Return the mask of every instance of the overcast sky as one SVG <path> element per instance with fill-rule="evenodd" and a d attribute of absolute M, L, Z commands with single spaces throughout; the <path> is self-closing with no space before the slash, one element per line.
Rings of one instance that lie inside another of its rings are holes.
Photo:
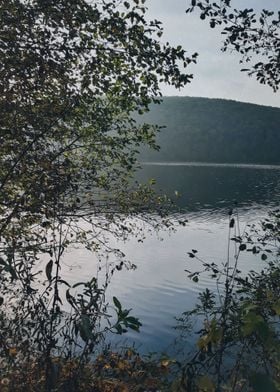
<path fill-rule="evenodd" d="M 240 58 L 238 54 L 225 53 L 221 52 L 222 41 L 222 37 L 217 29 L 211 29 L 206 21 L 201 21 L 198 14 L 186 14 L 185 11 L 191 0 L 147 0 L 145 5 L 149 8 L 148 17 L 152 19 L 159 19 L 163 24 L 165 33 L 161 40 L 169 41 L 173 45 L 182 45 L 185 50 L 190 54 L 199 52 L 198 63 L 189 67 L 189 72 L 194 74 L 193 82 L 180 91 L 168 86 L 163 86 L 162 91 L 164 95 L 196 96 L 231 99 L 240 101 L 280 107 L 280 92 L 274 93 L 270 87 L 259 84 L 254 77 L 250 77 L 245 73 L 240 71 L 241 67 L 239 63 Z M 232 0 L 232 4 L 238 8 L 253 8 L 258 11 L 263 8 L 276 11 L 280 10 L 280 0 Z"/>

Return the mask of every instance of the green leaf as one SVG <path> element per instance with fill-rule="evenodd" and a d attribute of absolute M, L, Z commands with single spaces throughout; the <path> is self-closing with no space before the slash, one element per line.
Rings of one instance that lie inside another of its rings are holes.
<path fill-rule="evenodd" d="M 57 282 L 60 283 L 64 284 L 70 288 L 71 287 L 69 283 L 66 281 L 62 279 L 58 279 Z"/>
<path fill-rule="evenodd" d="M 85 284 L 84 282 L 79 282 L 75 283 L 72 287 L 73 288 L 75 288 L 82 285 L 86 285 Z"/>
<path fill-rule="evenodd" d="M 87 315 L 82 315 L 81 317 L 81 321 L 79 325 L 79 330 L 81 338 L 86 342 L 93 337 L 91 329 L 90 319 L 89 318 Z"/>
<path fill-rule="evenodd" d="M 75 298 L 71 295 L 69 289 L 67 289 L 66 292 L 66 299 L 69 304 L 73 307 L 76 308 L 76 302 Z"/>
<path fill-rule="evenodd" d="M 113 299 L 114 304 L 118 309 L 120 312 L 122 310 L 122 306 L 118 299 L 114 296 Z"/>
<path fill-rule="evenodd" d="M 123 333 L 123 329 L 121 325 L 119 324 L 117 324 L 113 327 L 115 328 L 117 332 L 115 333 L 119 334 L 122 334 Z"/>
<path fill-rule="evenodd" d="M 140 332 L 139 325 L 132 324 L 128 324 L 128 328 L 129 328 L 137 332 Z"/>
<path fill-rule="evenodd" d="M 7 264 L 4 260 L 4 259 L 0 257 L 0 265 L 7 266 Z"/>
<path fill-rule="evenodd" d="M 52 259 L 47 263 L 46 268 L 45 270 L 48 281 L 50 282 L 52 278 L 52 271 L 53 265 L 53 261 Z"/>

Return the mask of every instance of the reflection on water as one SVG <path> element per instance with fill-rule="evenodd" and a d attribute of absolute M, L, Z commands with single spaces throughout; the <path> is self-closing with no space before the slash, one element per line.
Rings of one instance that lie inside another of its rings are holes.
<path fill-rule="evenodd" d="M 141 183 L 153 177 L 156 181 L 157 190 L 167 194 L 171 197 L 174 197 L 174 191 L 178 192 L 180 196 L 176 201 L 188 213 L 202 214 L 204 218 L 215 219 L 223 215 L 230 208 L 237 204 L 239 211 L 250 214 L 252 210 L 257 210 L 269 206 L 273 208 L 278 205 L 280 193 L 280 166 L 251 165 L 229 164 L 174 163 L 170 164 L 145 164 L 137 176 Z"/>
<path fill-rule="evenodd" d="M 143 351 L 166 350 L 172 347 L 176 332 L 172 327 L 176 324 L 174 317 L 191 308 L 196 302 L 198 292 L 204 287 L 215 288 L 214 283 L 206 275 L 196 284 L 188 279 L 185 269 L 194 270 L 200 267 L 186 253 L 192 249 L 198 249 L 200 257 L 206 261 L 220 263 L 224 262 L 226 257 L 228 229 L 228 210 L 237 201 L 241 225 L 243 229 L 249 221 L 255 221 L 266 214 L 268 210 L 278 206 L 280 193 L 279 170 L 253 168 L 200 166 L 145 165 L 137 178 L 143 181 L 154 177 L 157 182 L 157 188 L 170 195 L 177 191 L 182 195 L 179 200 L 180 206 L 185 210 L 184 216 L 188 221 L 187 227 L 180 227 L 174 234 L 161 233 L 161 239 L 156 235 L 148 234 L 144 243 L 139 243 L 134 238 L 123 244 L 114 244 L 126 253 L 128 258 L 139 267 L 134 271 L 121 271 L 114 276 L 108 291 L 108 301 L 113 294 L 118 297 L 126 308 L 133 308 L 133 312 L 143 323 L 140 334 L 130 332 L 127 336 L 129 342 L 135 341 Z M 97 263 L 93 255 L 85 251 L 75 250 L 67 255 L 68 263 L 78 265 L 72 270 L 65 271 L 71 281 L 86 280 L 95 275 L 97 270 Z M 244 272 L 261 268 L 261 257 L 243 253 L 239 266 Z"/>

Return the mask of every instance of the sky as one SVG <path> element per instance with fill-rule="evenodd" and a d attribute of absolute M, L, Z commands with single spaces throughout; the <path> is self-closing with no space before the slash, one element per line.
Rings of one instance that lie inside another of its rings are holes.
<path fill-rule="evenodd" d="M 188 72 L 193 74 L 194 78 L 191 84 L 187 84 L 185 88 L 178 90 L 170 86 L 162 86 L 163 95 L 169 95 L 192 96 L 229 99 L 245 102 L 249 102 L 263 105 L 280 107 L 280 92 L 274 93 L 272 89 L 268 86 L 259 84 L 254 77 L 249 77 L 245 72 L 241 72 L 242 65 L 239 64 L 240 57 L 237 53 L 221 52 L 222 36 L 217 29 L 211 29 L 206 21 L 201 21 L 198 14 L 186 14 L 185 11 L 190 4 L 190 0 L 146 0 L 146 6 L 148 9 L 148 18 L 160 20 L 163 24 L 164 34 L 161 40 L 170 42 L 173 46 L 181 45 L 190 55 L 197 51 L 199 55 L 198 60 L 196 65 L 192 65 L 188 68 Z M 276 11 L 280 10 L 280 0 L 232 0 L 233 6 L 240 9 L 249 8 L 253 8 L 257 11 L 263 8 Z"/>

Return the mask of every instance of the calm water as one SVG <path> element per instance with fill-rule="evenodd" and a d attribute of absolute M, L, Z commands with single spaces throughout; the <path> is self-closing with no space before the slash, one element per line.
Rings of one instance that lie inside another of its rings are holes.
<path fill-rule="evenodd" d="M 149 232 L 144 243 L 139 243 L 134 238 L 123 244 L 116 244 L 138 268 L 134 270 L 123 270 L 114 275 L 107 294 L 108 301 L 115 294 L 120 300 L 125 308 L 133 308 L 133 315 L 139 317 L 143 325 L 140 334 L 130 333 L 125 336 L 129 343 L 135 341 L 137 347 L 144 351 L 172 351 L 177 332 L 173 328 L 176 322 L 174 317 L 191 308 L 196 302 L 198 292 L 205 287 L 214 288 L 214 283 L 205 275 L 198 284 L 189 280 L 184 269 L 195 270 L 200 267 L 186 255 L 192 249 L 198 249 L 201 258 L 210 262 L 222 263 L 226 257 L 228 229 L 228 210 L 237 202 L 242 230 L 250 222 L 257 221 L 270 210 L 279 206 L 280 192 L 280 167 L 235 165 L 171 164 L 145 164 L 137 179 L 142 181 L 152 178 L 156 179 L 158 189 L 171 196 L 177 191 L 181 196 L 177 202 L 183 210 L 183 216 L 189 221 L 185 227 L 181 227 L 174 233 L 161 232 L 159 236 Z M 86 280 L 96 275 L 97 265 L 92 254 L 79 250 L 73 250 L 67 255 L 68 263 L 76 266 L 65 271 L 68 279 L 74 281 Z M 239 265 L 244 272 L 262 267 L 259 257 L 243 254 Z M 193 345 L 191 340 L 185 344 Z"/>

